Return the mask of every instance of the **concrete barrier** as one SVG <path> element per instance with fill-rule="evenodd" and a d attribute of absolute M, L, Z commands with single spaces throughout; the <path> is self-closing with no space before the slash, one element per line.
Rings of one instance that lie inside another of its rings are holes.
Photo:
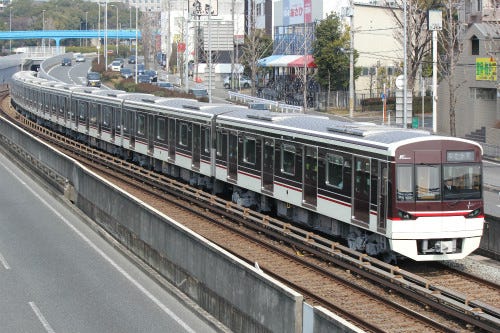
<path fill-rule="evenodd" d="M 233 331 L 244 332 L 360 332 L 354 326 L 348 325 L 323 309 L 308 306 L 312 311 L 304 323 L 303 296 L 198 235 L 91 172 L 77 162 L 65 156 L 18 127 L 0 117 L 0 142 L 9 149 L 23 155 L 29 166 L 45 170 L 46 178 L 53 178 L 53 185 L 64 188 L 64 193 L 79 209 L 105 229 L 118 240 L 152 267 L 214 317 Z"/>

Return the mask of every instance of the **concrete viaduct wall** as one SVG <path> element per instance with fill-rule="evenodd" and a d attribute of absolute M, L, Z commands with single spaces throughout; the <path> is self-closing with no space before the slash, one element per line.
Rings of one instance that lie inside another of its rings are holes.
<path fill-rule="evenodd" d="M 68 158 L 9 122 L 0 117 L 0 143 L 11 151 L 23 156 L 26 166 L 34 168 L 39 172 L 43 168 L 43 176 L 56 184 L 63 184 L 66 196 L 81 210 L 152 267 L 209 313 L 231 330 L 241 332 L 362 332 L 356 328 L 323 309 L 309 306 L 303 300 L 303 296 L 228 253 L 214 244 L 202 238 L 176 222 L 92 173 L 75 161 Z M 308 319 L 303 319 L 306 311 Z"/>

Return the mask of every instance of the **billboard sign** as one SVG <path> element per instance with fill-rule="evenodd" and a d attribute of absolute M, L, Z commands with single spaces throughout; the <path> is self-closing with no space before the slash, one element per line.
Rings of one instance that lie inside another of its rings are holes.
<path fill-rule="evenodd" d="M 299 24 L 308 23 L 312 22 L 312 0 L 283 0 L 283 20 L 284 26 Z"/>
<path fill-rule="evenodd" d="M 218 14 L 218 0 L 188 0 L 188 6 L 189 14 L 192 16 L 217 16 Z"/>
<path fill-rule="evenodd" d="M 497 81 L 497 72 L 496 61 L 492 58 L 476 58 L 476 80 L 487 81 Z"/>

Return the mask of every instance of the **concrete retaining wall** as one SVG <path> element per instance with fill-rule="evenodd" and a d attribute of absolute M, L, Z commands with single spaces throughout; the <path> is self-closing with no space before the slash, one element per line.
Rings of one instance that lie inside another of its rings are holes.
<path fill-rule="evenodd" d="M 57 178 L 63 177 L 65 192 L 76 206 L 169 280 L 204 309 L 233 331 L 242 332 L 359 332 L 350 326 L 346 326 L 335 317 L 313 308 L 313 318 L 307 323 L 303 324 L 303 296 L 267 276 L 257 269 L 243 262 L 212 243 L 207 241 L 154 209 L 130 196 L 89 171 L 78 163 L 66 157 L 10 123 L 0 119 L 0 133 L 2 144 L 22 149 L 24 155 L 29 156 L 30 164 L 40 164 L 51 173 L 57 174 Z"/>

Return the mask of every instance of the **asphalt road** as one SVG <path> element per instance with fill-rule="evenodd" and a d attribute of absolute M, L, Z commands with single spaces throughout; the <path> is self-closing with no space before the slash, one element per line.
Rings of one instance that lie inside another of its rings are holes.
<path fill-rule="evenodd" d="M 215 332 L 191 308 L 180 302 L 146 275 L 106 241 L 101 238 L 59 201 L 55 199 L 28 176 L 20 171 L 0 153 L 0 332 L 7 332 L 171 332 Z"/>

